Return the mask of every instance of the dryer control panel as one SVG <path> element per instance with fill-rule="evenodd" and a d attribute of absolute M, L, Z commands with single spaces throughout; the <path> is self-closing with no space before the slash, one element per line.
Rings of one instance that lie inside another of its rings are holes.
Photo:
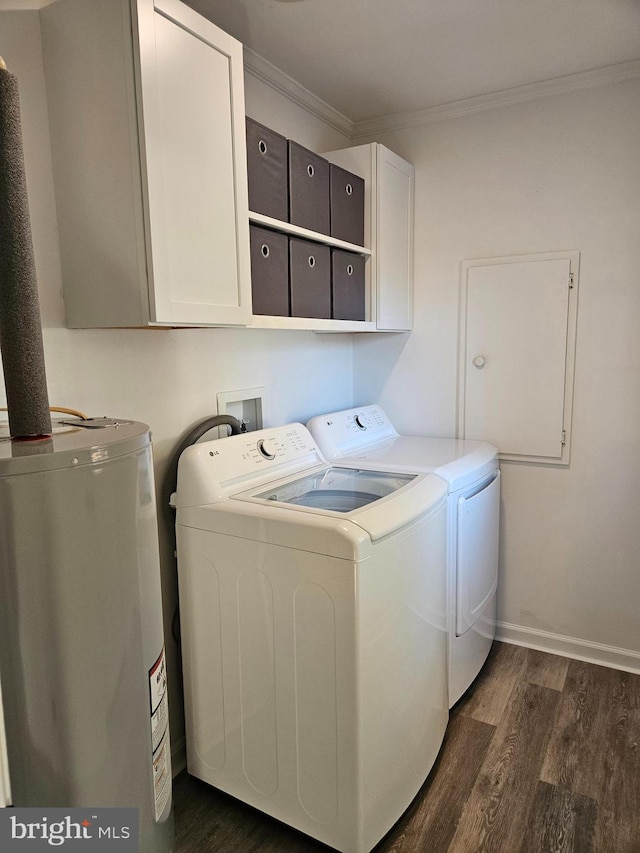
<path fill-rule="evenodd" d="M 327 464 L 311 434 L 302 424 L 294 423 L 282 427 L 261 430 L 211 441 L 198 443 L 187 448 L 181 455 L 178 468 L 178 487 L 172 503 L 175 507 L 203 505 L 226 499 L 229 495 L 266 481 L 275 480 L 293 473 Z"/>
<path fill-rule="evenodd" d="M 381 441 L 391 438 L 396 438 L 398 434 L 383 409 L 375 404 L 346 410 L 315 417 L 308 422 L 307 426 L 324 454 L 328 459 L 335 459 Z"/>

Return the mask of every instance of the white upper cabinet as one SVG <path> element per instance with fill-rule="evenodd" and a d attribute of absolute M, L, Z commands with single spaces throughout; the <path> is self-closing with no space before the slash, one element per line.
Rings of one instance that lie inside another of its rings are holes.
<path fill-rule="evenodd" d="M 368 293 L 371 301 L 370 314 L 378 331 L 411 331 L 413 318 L 413 222 L 414 170 L 412 166 L 380 143 L 371 143 L 322 154 L 330 161 L 363 178 L 365 182 L 365 244 L 371 251 L 371 258 L 367 266 Z"/>
<path fill-rule="evenodd" d="M 250 273 L 242 45 L 177 0 L 59 0 L 41 11 L 46 76 L 67 323 L 70 327 L 246 324 L 251 317 Z"/>

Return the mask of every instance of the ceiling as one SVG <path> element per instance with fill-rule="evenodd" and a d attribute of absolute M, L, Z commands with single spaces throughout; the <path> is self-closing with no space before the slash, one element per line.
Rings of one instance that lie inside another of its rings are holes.
<path fill-rule="evenodd" d="M 640 0 L 185 0 L 190 5 L 354 123 L 404 112 L 418 111 L 471 98 L 640 59 Z"/>

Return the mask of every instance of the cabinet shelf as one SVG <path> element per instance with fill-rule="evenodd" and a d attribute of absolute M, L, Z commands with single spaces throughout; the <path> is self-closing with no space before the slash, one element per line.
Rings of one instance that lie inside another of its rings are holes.
<path fill-rule="evenodd" d="M 255 224 L 294 236 L 299 237 L 346 251 L 348 251 L 368 257 L 371 255 L 371 250 L 362 246 L 357 245 L 289 223 L 261 214 L 249 211 L 249 221 Z"/>
<path fill-rule="evenodd" d="M 283 316 L 259 315 L 252 315 L 251 326 L 255 328 L 306 330 L 321 332 L 377 332 L 376 323 L 369 321 L 359 321 Z"/>

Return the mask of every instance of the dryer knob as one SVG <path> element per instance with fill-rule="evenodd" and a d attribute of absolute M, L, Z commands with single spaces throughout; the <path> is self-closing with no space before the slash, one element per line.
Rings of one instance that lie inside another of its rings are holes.
<path fill-rule="evenodd" d="M 354 419 L 356 424 L 361 430 L 365 430 L 367 429 L 366 425 L 362 422 L 361 417 L 360 415 L 356 415 Z"/>

